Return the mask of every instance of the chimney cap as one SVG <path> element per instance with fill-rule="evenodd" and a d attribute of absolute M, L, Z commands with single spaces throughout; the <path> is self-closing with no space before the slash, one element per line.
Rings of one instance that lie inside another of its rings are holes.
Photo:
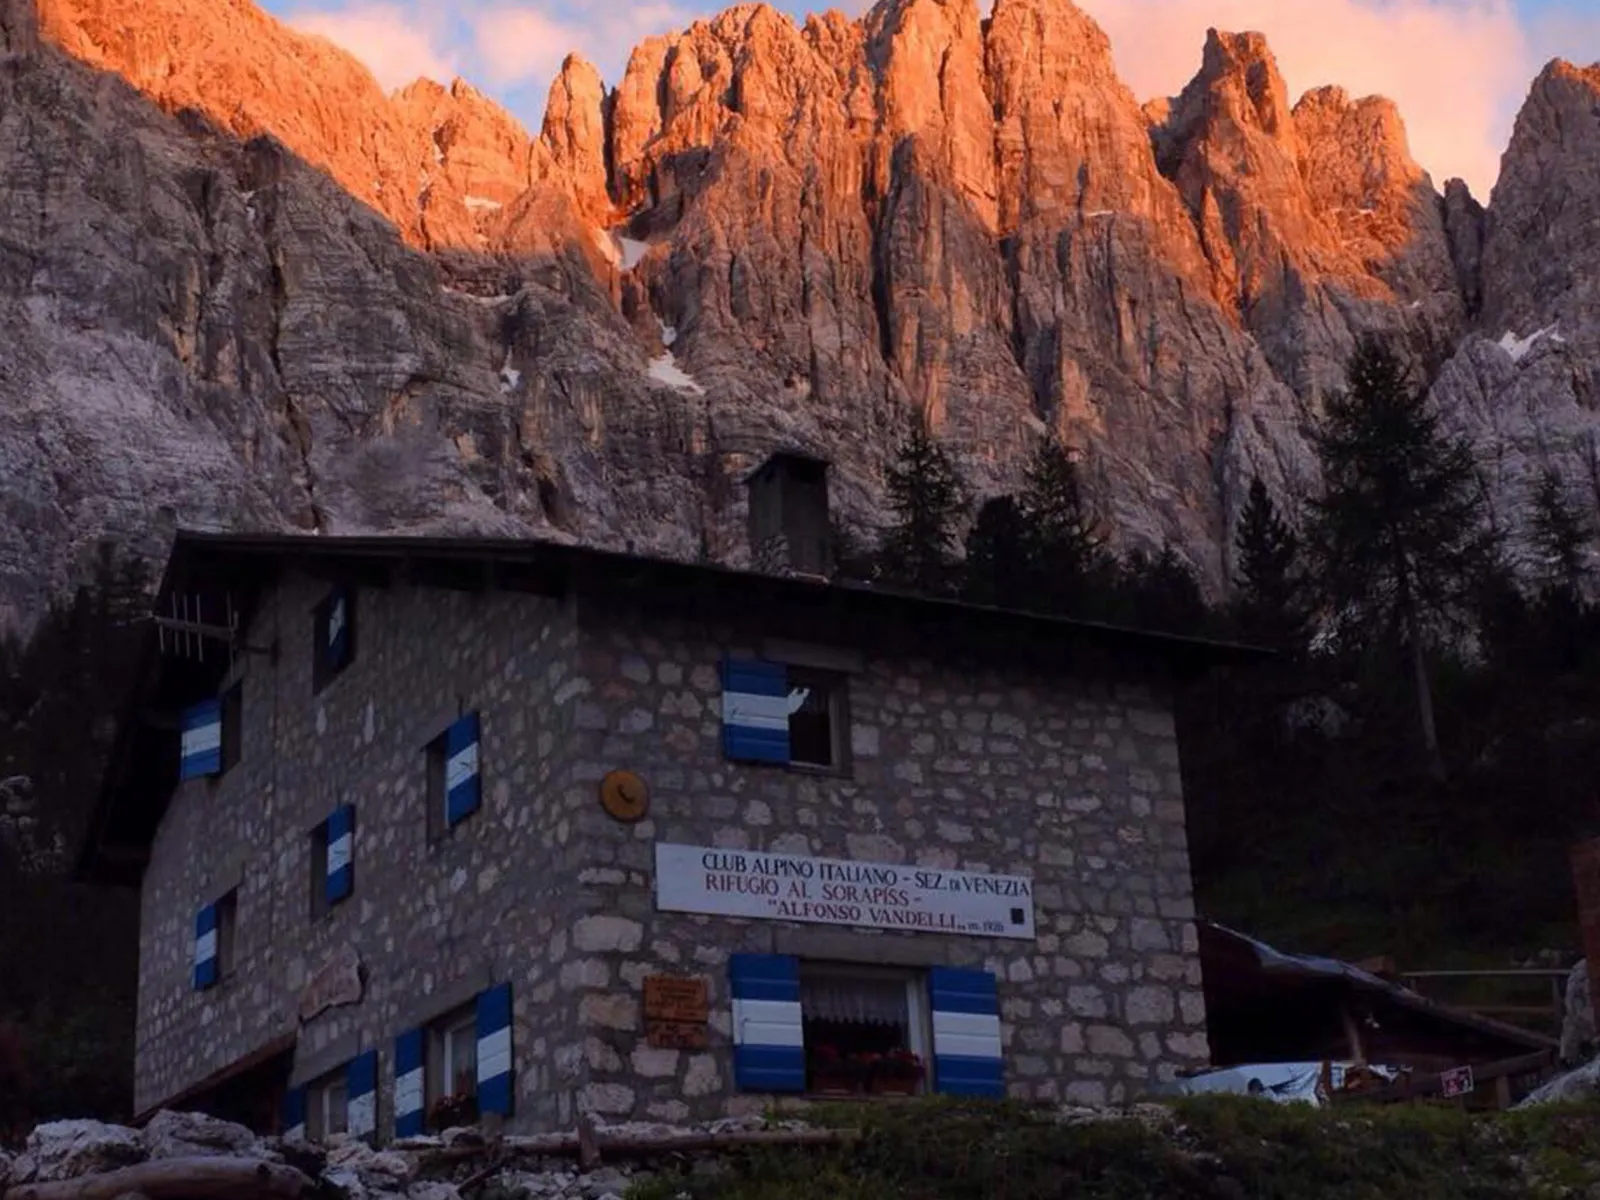
<path fill-rule="evenodd" d="M 833 466 L 829 460 L 799 449 L 780 449 L 772 452 L 756 467 L 745 475 L 742 482 L 747 485 L 780 464 L 787 463 L 821 469 L 824 474 Z"/>

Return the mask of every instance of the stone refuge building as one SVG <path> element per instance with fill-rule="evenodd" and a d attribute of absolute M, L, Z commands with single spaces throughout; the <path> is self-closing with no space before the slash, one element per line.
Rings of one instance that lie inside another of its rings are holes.
<path fill-rule="evenodd" d="M 256 1125 L 393 1137 L 478 1118 L 514 1132 L 568 1127 L 585 1111 L 606 1119 L 695 1120 L 765 1108 L 777 1097 L 918 1090 L 1089 1102 L 1120 1101 L 1209 1057 L 1171 692 L 1185 678 L 1245 649 L 915 597 L 783 571 L 787 528 L 822 528 L 785 510 L 819 495 L 811 467 L 788 492 L 783 458 L 753 477 L 752 522 L 766 572 L 743 572 L 530 541 L 179 534 L 157 602 L 158 629 L 79 863 L 83 877 L 141 889 L 136 1109 L 183 1104 Z M 809 536 L 799 558 L 812 571 L 827 558 Z"/>

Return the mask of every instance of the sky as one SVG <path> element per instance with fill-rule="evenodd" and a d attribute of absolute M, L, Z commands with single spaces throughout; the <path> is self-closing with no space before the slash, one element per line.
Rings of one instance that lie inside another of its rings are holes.
<path fill-rule="evenodd" d="M 1452 175 L 1466 179 L 1476 196 L 1487 200 L 1518 108 L 1534 76 L 1554 56 L 1586 64 L 1600 61 L 1600 0 L 1078 0 L 1110 34 L 1120 73 L 1141 100 L 1177 93 L 1197 68 L 1207 27 L 1265 32 L 1293 95 L 1327 83 L 1338 83 L 1356 96 L 1378 93 L 1396 100 L 1406 123 L 1413 153 L 1440 186 Z M 609 84 L 619 80 L 632 47 L 644 37 L 679 29 L 728 5 L 710 0 L 265 0 L 265 7 L 297 27 L 325 35 L 359 57 L 387 89 L 401 86 L 420 75 L 446 81 L 458 74 L 503 103 L 534 131 L 539 127 L 549 83 L 568 51 L 578 51 L 597 65 Z M 835 0 L 834 6 L 855 14 L 865 10 L 869 0 Z M 808 6 L 780 0 L 778 7 L 802 17 Z"/>

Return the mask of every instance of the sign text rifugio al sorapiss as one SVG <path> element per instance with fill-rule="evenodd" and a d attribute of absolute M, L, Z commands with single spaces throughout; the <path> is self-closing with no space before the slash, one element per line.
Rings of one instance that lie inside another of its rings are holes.
<path fill-rule="evenodd" d="M 660 910 L 724 916 L 858 926 L 903 931 L 1030 939 L 1034 936 L 1033 888 L 1029 878 L 931 868 L 658 843 L 656 847 L 656 897 Z"/>

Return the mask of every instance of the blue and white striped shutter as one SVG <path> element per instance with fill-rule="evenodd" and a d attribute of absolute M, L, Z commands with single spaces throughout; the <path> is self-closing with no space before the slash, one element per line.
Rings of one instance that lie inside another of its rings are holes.
<path fill-rule="evenodd" d="M 806 1072 L 799 981 L 799 960 L 791 955 L 734 954 L 730 959 L 735 1081 L 741 1092 L 804 1092 Z"/>
<path fill-rule="evenodd" d="M 205 905 L 197 914 L 195 930 L 193 971 L 193 985 L 195 990 L 204 990 L 216 984 L 219 976 L 217 920 L 216 905 Z"/>
<path fill-rule="evenodd" d="M 452 826 L 479 808 L 481 797 L 481 780 L 479 754 L 480 730 L 478 713 L 464 715 L 448 729 L 445 736 L 446 776 L 446 807 L 447 825 Z"/>
<path fill-rule="evenodd" d="M 725 756 L 732 760 L 788 764 L 790 758 L 789 719 L 791 709 L 786 667 L 782 664 L 756 660 L 729 660 L 723 663 L 723 735 Z"/>
<path fill-rule="evenodd" d="M 185 780 L 220 774 L 222 765 L 222 703 L 213 698 L 186 709 L 182 719 L 180 779 Z"/>
<path fill-rule="evenodd" d="M 291 1140 L 304 1140 L 306 1136 L 306 1113 L 307 1095 L 305 1087 L 290 1087 L 285 1094 L 283 1102 L 283 1138 Z"/>
<path fill-rule="evenodd" d="M 336 904 L 351 895 L 353 888 L 354 806 L 346 805 L 332 812 L 328 820 L 327 834 L 328 840 L 325 897 L 329 905 Z"/>
<path fill-rule="evenodd" d="M 349 1134 L 355 1137 L 366 1137 L 376 1133 L 376 1105 L 377 1051 L 373 1049 L 361 1054 L 351 1061 L 347 1069 L 347 1126 Z"/>
<path fill-rule="evenodd" d="M 480 1113 L 511 1114 L 513 1105 L 512 1000 L 511 984 L 500 984 L 480 994 L 477 1000 L 476 1018 L 477 1100 Z"/>
<path fill-rule="evenodd" d="M 424 1033 L 420 1028 L 399 1034 L 395 1042 L 395 1067 L 394 1105 L 395 1137 L 402 1138 L 420 1135 L 424 1132 Z"/>
<path fill-rule="evenodd" d="M 999 1097 L 1004 1093 L 997 978 L 986 971 L 936 967 L 929 974 L 932 1013 L 935 1087 L 938 1092 L 957 1095 Z"/>
<path fill-rule="evenodd" d="M 341 588 L 333 597 L 329 609 L 326 631 L 327 643 L 324 648 L 325 662 L 329 668 L 337 669 L 347 661 L 350 646 L 349 593 Z"/>

